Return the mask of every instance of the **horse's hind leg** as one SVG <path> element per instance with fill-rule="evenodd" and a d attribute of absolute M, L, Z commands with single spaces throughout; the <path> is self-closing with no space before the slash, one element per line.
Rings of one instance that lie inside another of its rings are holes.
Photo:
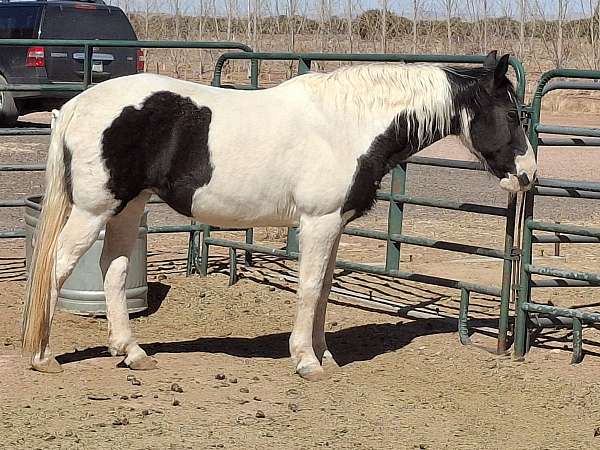
<path fill-rule="evenodd" d="M 324 373 L 320 360 L 315 353 L 313 345 L 313 331 L 317 314 L 319 300 L 321 296 L 329 262 L 332 257 L 332 251 L 340 235 L 342 224 L 342 219 L 338 212 L 323 216 L 303 216 L 300 221 L 300 278 L 298 290 L 298 301 L 296 318 L 292 334 L 290 338 L 290 351 L 298 373 L 304 378 L 311 380 L 319 379 Z"/>
<path fill-rule="evenodd" d="M 107 225 L 100 265 L 103 275 L 109 333 L 109 350 L 113 356 L 120 355 L 126 355 L 124 362 L 131 368 L 141 370 L 152 369 L 156 367 L 156 361 L 148 356 L 135 340 L 129 322 L 126 299 L 126 289 L 125 285 L 130 256 L 137 238 L 139 222 L 149 195 L 144 193 L 133 200 L 117 215 L 110 219 Z"/>
<path fill-rule="evenodd" d="M 73 206 L 66 223 L 59 236 L 50 296 L 50 315 L 49 333 L 60 288 L 71 273 L 80 257 L 86 252 L 96 239 L 111 213 L 95 214 Z M 50 373 L 62 371 L 61 367 L 48 348 L 40 353 L 33 355 L 31 362 L 32 368 L 39 371 Z"/>

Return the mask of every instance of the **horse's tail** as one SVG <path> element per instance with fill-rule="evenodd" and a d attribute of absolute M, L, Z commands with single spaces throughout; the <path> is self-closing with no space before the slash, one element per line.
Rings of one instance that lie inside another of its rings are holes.
<path fill-rule="evenodd" d="M 75 100 L 66 104 L 58 114 L 53 110 L 52 128 L 46 168 L 46 189 L 42 205 L 42 209 L 33 242 L 34 252 L 29 268 L 26 290 L 26 294 L 22 322 L 22 342 L 23 350 L 35 353 L 42 353 L 47 346 L 49 338 L 50 314 L 50 296 L 52 287 L 55 280 L 55 261 L 58 238 L 66 220 L 71 207 L 71 199 L 67 184 L 71 182 L 65 178 L 70 177 L 70 168 L 65 169 L 65 152 L 67 152 L 64 141 L 66 130 L 73 115 Z"/>

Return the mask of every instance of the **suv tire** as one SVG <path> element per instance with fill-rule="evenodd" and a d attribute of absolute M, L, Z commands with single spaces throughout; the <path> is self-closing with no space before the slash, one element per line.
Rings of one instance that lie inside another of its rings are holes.
<path fill-rule="evenodd" d="M 16 124 L 19 114 L 18 110 L 15 104 L 13 97 L 11 93 L 7 91 L 0 91 L 0 127 L 12 127 Z M 8 84 L 5 78 L 0 75 L 0 85 L 6 85 Z"/>

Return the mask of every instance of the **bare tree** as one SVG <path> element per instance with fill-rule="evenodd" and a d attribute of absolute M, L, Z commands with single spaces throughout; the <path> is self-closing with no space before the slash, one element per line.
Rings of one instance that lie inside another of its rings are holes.
<path fill-rule="evenodd" d="M 565 24 L 569 8 L 570 0 L 557 0 L 556 21 L 549 21 L 543 2 L 536 0 L 536 9 L 539 16 L 543 23 L 544 30 L 542 36 L 542 43 L 546 48 L 549 53 L 553 63 L 556 68 L 564 67 L 568 59 L 571 48 L 565 40 Z"/>
<path fill-rule="evenodd" d="M 466 0 L 464 3 L 464 7 L 473 28 L 472 39 L 472 44 L 473 48 L 477 48 L 479 52 L 484 52 L 487 48 L 487 29 L 488 7 L 489 0 Z"/>
<path fill-rule="evenodd" d="M 225 6 L 227 18 L 227 22 L 226 39 L 228 40 L 232 40 L 232 28 L 234 15 L 237 13 L 238 7 L 238 0 L 225 0 Z"/>
<path fill-rule="evenodd" d="M 441 0 L 446 14 L 447 41 L 447 50 L 450 54 L 452 51 L 452 16 L 455 12 L 458 0 Z"/>
<path fill-rule="evenodd" d="M 412 46 L 412 53 L 415 54 L 417 53 L 418 31 L 418 26 L 417 28 L 418 21 L 420 17 L 423 0 L 413 0 L 412 5 L 413 3 L 412 37 L 413 41 Z"/>
<path fill-rule="evenodd" d="M 287 7 L 287 21 L 289 37 L 289 43 L 288 47 L 291 52 L 295 51 L 296 41 L 296 26 L 295 22 L 296 16 L 298 12 L 299 0 L 288 0 Z"/>
<path fill-rule="evenodd" d="M 258 50 L 258 23 L 260 12 L 260 0 L 247 0 L 247 33 L 248 41 L 251 42 L 251 45 L 254 50 Z"/>
<path fill-rule="evenodd" d="M 352 53 L 353 51 L 353 36 L 352 31 L 353 23 L 352 16 L 353 12 L 352 5 L 352 0 L 347 0 L 347 30 L 348 40 L 349 52 Z"/>
<path fill-rule="evenodd" d="M 589 11 L 591 15 L 589 25 L 589 32 L 592 55 L 591 67 L 596 70 L 600 69 L 600 0 L 589 0 Z M 585 12 L 587 9 L 582 0 L 582 8 Z"/>
<path fill-rule="evenodd" d="M 525 52 L 525 47 L 524 49 L 525 41 L 525 27 L 527 18 L 528 10 L 528 0 L 519 0 L 519 14 L 520 20 L 519 41 L 519 45 L 518 56 L 520 59 L 524 58 Z"/>
<path fill-rule="evenodd" d="M 381 0 L 382 4 L 381 21 L 381 52 L 386 54 L 387 50 L 387 24 L 388 4 L 388 0 Z"/>
<path fill-rule="evenodd" d="M 326 10 L 327 10 L 326 0 L 319 0 L 319 26 L 318 31 L 320 39 L 320 50 L 323 52 L 326 48 L 326 26 L 325 26 L 327 14 Z"/>
<path fill-rule="evenodd" d="M 144 39 L 149 39 L 150 29 L 150 12 L 154 9 L 156 5 L 156 1 L 154 0 L 144 0 Z"/>
<path fill-rule="evenodd" d="M 489 50 L 488 45 L 488 29 L 489 7 L 489 0 L 482 0 L 482 6 L 483 8 L 482 13 L 483 35 L 483 47 L 482 52 L 486 52 Z"/>

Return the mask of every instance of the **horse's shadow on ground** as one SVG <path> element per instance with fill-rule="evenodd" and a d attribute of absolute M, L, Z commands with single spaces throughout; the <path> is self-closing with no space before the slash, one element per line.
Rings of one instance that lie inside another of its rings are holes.
<path fill-rule="evenodd" d="M 138 313 L 131 314 L 130 317 L 131 319 L 141 317 L 146 317 L 152 315 L 158 311 L 171 288 L 170 286 L 159 282 L 148 282 L 148 293 L 147 298 L 148 308 L 145 310 Z"/>
<path fill-rule="evenodd" d="M 402 349 L 416 338 L 424 335 L 456 332 L 456 325 L 442 319 L 427 319 L 412 322 L 398 323 L 371 324 L 351 327 L 326 333 L 328 345 L 338 364 L 342 366 L 355 362 L 370 360 L 382 354 Z M 165 353 L 204 353 L 223 354 L 244 358 L 262 358 L 279 359 L 289 357 L 288 342 L 290 334 L 282 332 L 253 337 L 208 337 L 185 341 L 159 342 L 140 345 L 150 355 Z M 89 359 L 108 356 L 107 347 L 99 346 L 61 355 L 56 358 L 61 364 L 65 364 Z"/>

